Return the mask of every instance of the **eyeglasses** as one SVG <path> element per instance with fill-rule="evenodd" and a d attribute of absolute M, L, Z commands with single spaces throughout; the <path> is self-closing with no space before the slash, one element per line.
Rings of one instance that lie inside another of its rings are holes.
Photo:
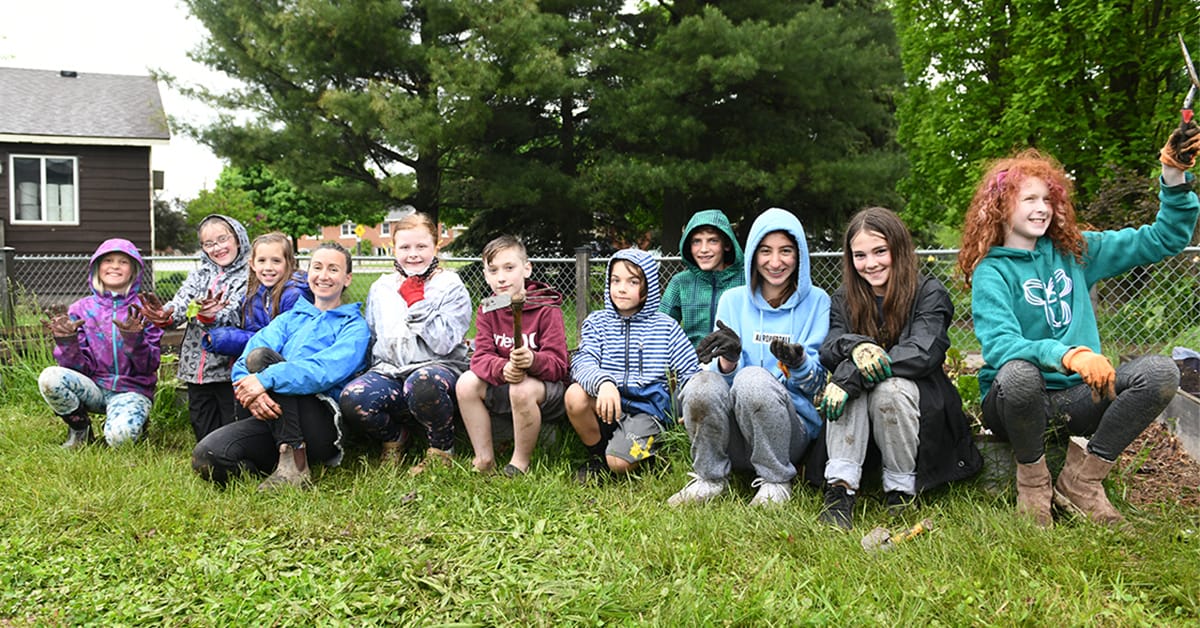
<path fill-rule="evenodd" d="M 202 249 L 207 250 L 211 250 L 219 246 L 224 245 L 230 241 L 234 237 L 228 234 L 224 234 L 219 236 L 214 240 L 203 242 L 201 244 Z"/>

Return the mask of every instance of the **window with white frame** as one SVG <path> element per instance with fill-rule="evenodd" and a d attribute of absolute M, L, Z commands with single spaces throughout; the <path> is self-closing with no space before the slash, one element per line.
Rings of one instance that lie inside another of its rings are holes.
<path fill-rule="evenodd" d="M 347 221 L 341 225 L 340 234 L 341 237 L 355 237 L 355 232 L 354 234 L 355 225 L 353 222 Z"/>
<path fill-rule="evenodd" d="M 60 156 L 10 155 L 10 219 L 14 224 L 33 223 L 78 224 L 78 166 L 76 157 Z"/>
<path fill-rule="evenodd" d="M 391 236 L 391 227 L 390 223 L 385 221 L 380 224 L 379 229 L 379 235 L 384 236 Z"/>

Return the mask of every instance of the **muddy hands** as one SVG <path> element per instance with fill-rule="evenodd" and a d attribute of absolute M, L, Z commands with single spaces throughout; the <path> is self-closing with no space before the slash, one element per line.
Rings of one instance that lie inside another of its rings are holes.
<path fill-rule="evenodd" d="M 150 323 L 161 328 L 165 328 L 170 327 L 173 323 L 173 316 L 174 308 L 168 308 L 164 309 L 161 299 L 153 293 L 140 293 L 139 298 L 141 305 L 138 310 L 143 318 Z"/>
<path fill-rule="evenodd" d="M 84 323 L 83 319 L 71 319 L 67 312 L 67 307 L 63 305 L 55 305 L 46 309 L 46 314 L 47 318 L 42 321 L 44 329 L 51 333 L 55 338 L 69 338 L 75 336 Z"/>
<path fill-rule="evenodd" d="M 114 318 L 114 324 L 123 332 L 129 334 L 135 334 L 143 331 L 148 323 L 146 318 L 137 305 L 130 305 L 127 310 L 127 314 L 125 320 L 118 320 Z"/>

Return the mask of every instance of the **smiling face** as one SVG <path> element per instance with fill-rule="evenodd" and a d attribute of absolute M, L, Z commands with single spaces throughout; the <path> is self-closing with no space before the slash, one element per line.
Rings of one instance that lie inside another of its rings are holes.
<path fill-rule="evenodd" d="M 1045 234 L 1053 219 L 1055 211 L 1048 186 L 1041 178 L 1029 177 L 1022 181 L 1008 218 L 1004 246 L 1014 248 L 1033 250 L 1039 237 Z"/>
<path fill-rule="evenodd" d="M 214 220 L 202 227 L 199 233 L 201 246 L 204 252 L 213 262 L 222 267 L 230 265 L 238 256 L 238 238 L 224 221 Z"/>
<path fill-rule="evenodd" d="M 509 247 L 496 252 L 490 260 L 485 263 L 484 272 L 486 281 L 496 295 L 502 295 L 506 294 L 516 299 L 524 294 L 525 280 L 531 276 L 532 269 L 530 264 L 516 247 Z"/>
<path fill-rule="evenodd" d="M 421 275 L 428 269 L 437 252 L 436 242 L 432 234 L 426 229 L 417 227 L 396 231 L 394 235 L 394 248 L 395 258 L 408 276 Z"/>
<path fill-rule="evenodd" d="M 345 288 L 351 284 L 351 274 L 346 256 L 343 252 L 330 248 L 318 248 L 313 254 L 309 264 L 308 275 L 309 286 L 314 296 L 314 305 L 323 310 L 331 309 L 340 306 L 342 293 Z"/>
<path fill-rule="evenodd" d="M 261 285 L 271 288 L 287 277 L 288 264 L 282 244 L 274 242 L 262 242 L 253 247 L 253 254 L 249 265 Z"/>
<path fill-rule="evenodd" d="M 689 239 L 689 251 L 698 268 L 703 271 L 721 271 L 729 265 L 725 261 L 725 253 L 732 250 L 732 246 L 718 230 L 707 227 L 702 227 L 694 230 Z"/>
<path fill-rule="evenodd" d="M 794 283 L 793 275 L 798 268 L 798 248 L 789 235 L 781 231 L 776 231 L 768 234 L 762 239 L 755 251 L 755 268 L 762 281 L 762 297 L 769 301 L 784 293 L 789 282 Z"/>
<path fill-rule="evenodd" d="M 646 283 L 640 268 L 626 260 L 618 260 L 612 263 L 609 280 L 609 296 L 615 310 L 622 316 L 631 316 L 640 310 L 646 299 Z"/>
<path fill-rule="evenodd" d="M 96 277 L 105 291 L 116 293 L 124 293 L 132 281 L 134 274 L 134 260 L 127 255 L 119 252 L 111 252 L 102 256 L 97 263 Z"/>
<path fill-rule="evenodd" d="M 855 269 L 861 278 L 867 282 L 876 296 L 883 296 L 886 292 L 887 283 L 890 277 L 892 265 L 891 250 L 886 239 L 879 233 L 863 230 L 851 240 L 850 245 L 852 258 Z"/>

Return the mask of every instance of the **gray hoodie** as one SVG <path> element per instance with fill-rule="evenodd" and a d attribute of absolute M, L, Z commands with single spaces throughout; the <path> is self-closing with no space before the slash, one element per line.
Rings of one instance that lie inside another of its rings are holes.
<path fill-rule="evenodd" d="M 232 263 L 225 267 L 220 267 L 201 249 L 201 266 L 190 272 L 172 299 L 164 307 L 173 307 L 173 321 L 175 325 L 187 324 L 179 355 L 178 378 L 185 383 L 203 384 L 231 381 L 231 366 L 237 357 L 204 351 L 201 342 L 207 327 L 239 326 L 241 306 L 245 295 L 248 276 L 248 262 L 250 255 L 250 244 L 246 230 L 237 220 L 223 215 L 213 214 L 204 218 L 216 217 L 226 222 L 238 239 L 238 252 Z M 205 297 L 211 290 L 214 295 L 224 290 L 228 305 L 219 312 L 212 324 L 206 325 L 194 319 L 187 320 L 186 314 L 189 303 Z"/>

